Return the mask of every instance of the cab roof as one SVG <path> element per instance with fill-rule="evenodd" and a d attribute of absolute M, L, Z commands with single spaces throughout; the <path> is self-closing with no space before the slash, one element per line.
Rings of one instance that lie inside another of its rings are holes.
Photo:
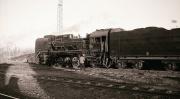
<path fill-rule="evenodd" d="M 111 33 L 116 32 L 124 31 L 124 29 L 120 28 L 112 28 L 114 29 L 110 28 L 108 29 L 99 29 L 95 31 L 90 34 L 90 37 L 98 37 L 107 36 L 110 29 L 111 29 Z"/>

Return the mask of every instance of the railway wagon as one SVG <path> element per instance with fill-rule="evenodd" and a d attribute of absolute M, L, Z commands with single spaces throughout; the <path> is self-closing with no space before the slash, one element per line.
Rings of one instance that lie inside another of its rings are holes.
<path fill-rule="evenodd" d="M 175 69 L 179 68 L 180 64 L 180 29 L 177 29 L 167 30 L 163 28 L 152 27 L 148 27 L 146 28 L 142 28 L 129 31 L 125 31 L 121 29 L 108 29 L 98 30 L 94 32 L 90 35 L 90 47 L 91 55 L 93 55 L 98 58 L 95 60 L 99 59 L 99 63 L 96 62 L 95 64 L 100 64 L 108 68 L 109 67 L 113 66 L 117 68 L 123 68 L 130 67 L 139 69 L 148 68 L 162 68 L 175 70 Z"/>

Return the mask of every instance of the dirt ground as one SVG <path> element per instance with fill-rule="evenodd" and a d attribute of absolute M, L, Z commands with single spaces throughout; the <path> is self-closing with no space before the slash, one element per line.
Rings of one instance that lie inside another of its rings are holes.
<path fill-rule="evenodd" d="M 8 65 L 4 64 L 0 65 L 1 77 L 0 87 L 0 91 L 2 91 L 8 87 L 7 92 L 14 91 L 16 93 L 9 93 L 13 95 L 19 94 L 19 97 L 24 96 L 23 98 L 32 99 L 28 97 L 40 99 L 165 99 L 179 99 L 180 96 L 175 96 L 172 94 L 179 92 L 180 94 L 180 85 L 179 87 L 180 79 L 180 72 L 176 71 L 161 71 L 147 70 L 125 69 L 116 69 L 94 68 L 85 68 L 85 70 L 74 69 L 58 67 L 51 67 L 40 65 L 30 64 L 19 62 L 13 62 Z M 60 79 L 50 80 L 54 77 L 72 80 L 70 83 L 64 81 Z M 158 92 L 157 90 L 166 92 L 165 94 L 153 93 L 154 92 Z M 102 83 L 107 84 L 105 83 L 111 84 L 105 87 L 101 87 Z M 121 85 L 117 88 L 114 88 L 112 84 L 118 84 Z M 149 89 L 145 92 L 140 91 L 143 89 Z M 91 82 L 91 84 L 85 84 L 82 82 Z M 82 83 L 76 83 L 78 79 Z M 95 84 L 94 84 L 90 81 L 95 81 Z M 73 80 L 76 80 L 74 83 Z M 41 79 L 44 78 L 44 80 Z"/>
<path fill-rule="evenodd" d="M 150 89 L 149 91 L 159 90 L 160 91 L 165 90 L 166 92 L 171 94 L 175 91 L 180 91 L 180 89 L 178 85 L 180 81 L 172 79 L 171 77 L 178 77 L 180 75 L 179 72 L 169 71 L 158 71 L 148 70 L 150 71 L 144 70 L 124 69 L 115 69 L 95 68 L 86 68 L 85 70 L 73 69 L 57 67 L 45 67 L 50 69 L 45 69 L 43 66 L 41 67 L 36 68 L 36 66 L 33 66 L 34 70 L 40 75 L 48 76 L 69 77 L 80 79 L 91 80 L 95 80 L 101 82 L 116 82 L 117 84 L 121 84 L 126 87 L 129 85 L 133 85 L 133 89 L 131 90 L 118 90 L 95 87 L 82 85 L 67 83 L 56 83 L 48 81 L 38 80 L 42 88 L 46 90 L 46 91 L 50 96 L 55 97 L 62 97 L 62 99 L 165 99 L 163 98 L 172 99 L 177 99 L 179 98 L 169 96 L 157 95 L 147 94 L 136 92 L 139 88 L 146 88 Z M 63 92 L 59 91 L 57 93 L 57 90 L 63 90 Z M 53 70 L 53 68 L 55 69 L 57 70 Z"/>
<path fill-rule="evenodd" d="M 108 80 L 120 83 L 138 84 L 144 87 L 148 87 L 158 89 L 166 89 L 176 91 L 180 91 L 180 72 L 178 71 L 164 71 L 150 70 L 146 70 L 128 69 L 115 69 L 97 68 L 87 68 L 84 70 L 74 70 L 63 68 L 55 67 L 53 68 L 59 69 L 63 69 L 67 71 L 71 71 L 79 74 L 83 74 L 88 75 L 99 78 L 103 78 Z"/>

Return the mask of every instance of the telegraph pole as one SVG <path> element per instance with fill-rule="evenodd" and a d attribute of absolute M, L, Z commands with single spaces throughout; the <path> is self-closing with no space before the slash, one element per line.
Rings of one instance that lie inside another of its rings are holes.
<path fill-rule="evenodd" d="M 62 33 L 63 31 L 63 0 L 58 0 L 57 14 L 57 33 L 61 35 L 64 33 Z"/>

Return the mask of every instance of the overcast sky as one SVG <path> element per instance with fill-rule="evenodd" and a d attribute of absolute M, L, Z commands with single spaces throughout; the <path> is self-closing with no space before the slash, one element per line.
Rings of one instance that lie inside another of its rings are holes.
<path fill-rule="evenodd" d="M 66 33 L 70 32 L 71 33 L 79 34 L 84 36 L 88 33 L 100 28 L 115 28 L 119 27 L 127 30 L 137 28 L 150 26 L 154 26 L 163 27 L 169 29 L 177 27 L 180 27 L 180 0 L 63 0 L 63 26 Z M 36 38 L 41 37 L 46 34 L 56 34 L 57 28 L 57 6 L 58 0 L 0 0 L 0 47 L 4 46 L 7 44 L 14 44 L 19 47 L 24 48 L 34 48 L 34 43 Z M 176 20 L 176 23 L 172 23 L 172 20 Z"/>

